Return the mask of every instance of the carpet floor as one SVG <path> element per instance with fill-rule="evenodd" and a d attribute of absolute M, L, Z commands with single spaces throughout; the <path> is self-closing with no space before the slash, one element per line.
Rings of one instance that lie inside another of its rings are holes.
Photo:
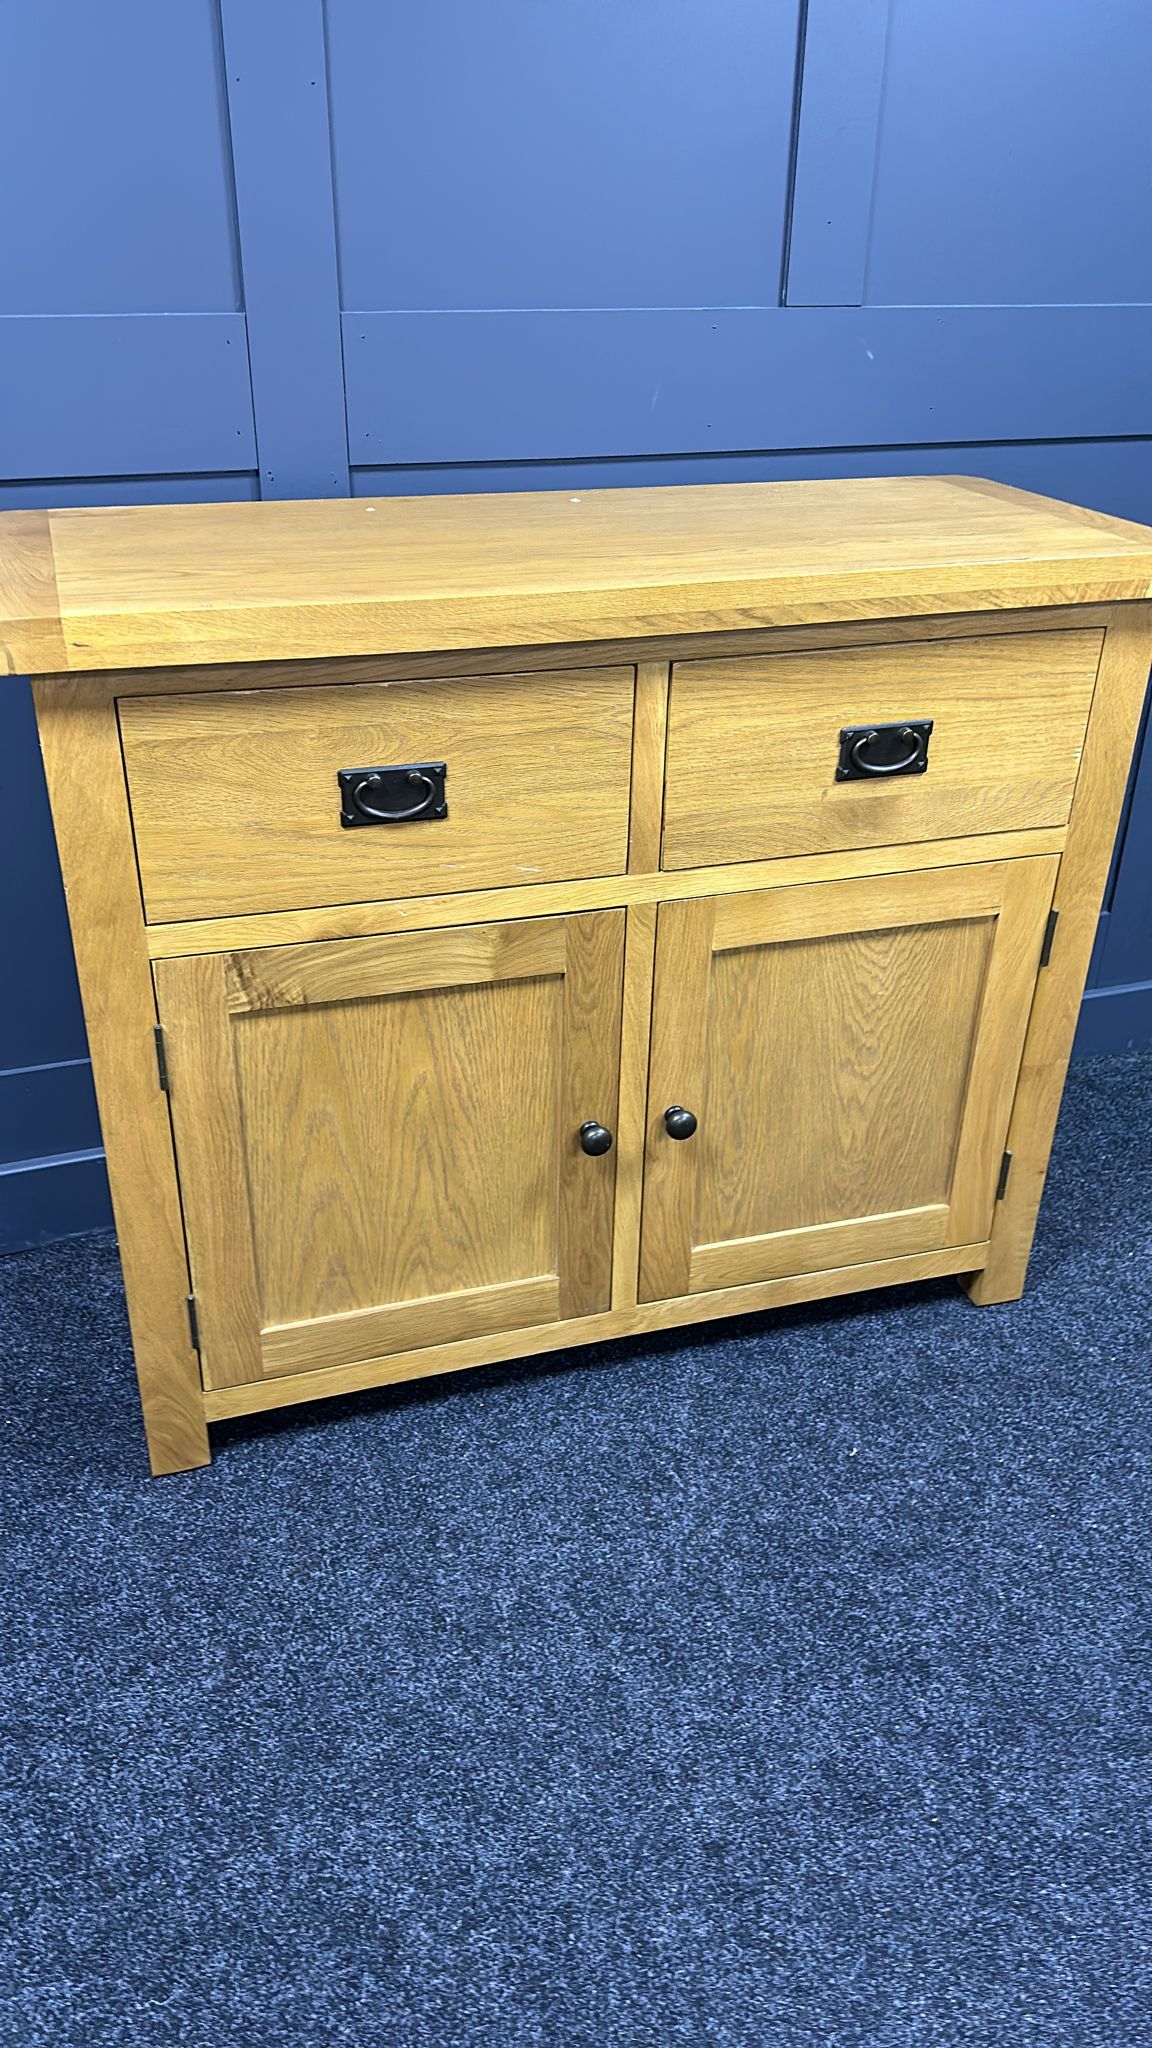
<path fill-rule="evenodd" d="M 1152 2038 L 1152 1791 L 1149 1360 L 1152 1325 L 1152 1059 L 1132 1057 L 1074 1068 L 1027 1295 L 1021 1305 L 975 1311 L 950 1281 L 660 1336 L 219 1427 L 212 1470 L 152 1482 L 142 1460 L 115 1246 L 78 1240 L 0 1264 L 4 1344 L 4 1841 L 0 1848 L 0 2039 L 19 2048 L 707 2048 L 1148 2048 Z"/>

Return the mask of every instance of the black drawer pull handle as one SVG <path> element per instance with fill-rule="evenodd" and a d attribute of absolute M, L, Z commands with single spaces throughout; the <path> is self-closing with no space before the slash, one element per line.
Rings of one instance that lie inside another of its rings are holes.
<path fill-rule="evenodd" d="M 664 1113 L 664 1123 L 668 1135 L 675 1140 L 687 1140 L 693 1136 L 698 1126 L 696 1116 L 689 1110 L 679 1105 L 668 1106 Z"/>
<path fill-rule="evenodd" d="M 361 810 L 371 819 L 383 822 L 401 822 L 425 815 L 435 801 L 436 793 L 435 785 L 430 777 L 414 769 L 407 774 L 406 781 L 410 786 L 423 788 L 424 793 L 418 802 L 407 808 L 399 810 L 381 810 L 366 802 L 365 792 L 379 790 L 383 787 L 382 776 L 375 774 L 367 777 L 352 786 L 350 794 L 352 804 Z"/>
<path fill-rule="evenodd" d="M 346 827 L 401 823 L 424 819 L 443 819 L 448 815 L 444 786 L 447 768 L 445 763 L 424 762 L 392 766 L 339 771 L 337 779 L 342 794 L 341 824 Z M 421 792 L 416 802 L 408 800 L 412 791 Z"/>
<path fill-rule="evenodd" d="M 840 750 L 836 780 L 868 779 L 926 772 L 928 765 L 928 746 L 933 727 L 932 720 L 916 720 L 841 729 Z"/>
<path fill-rule="evenodd" d="M 863 772 L 872 775 L 889 775 L 909 772 L 922 761 L 923 753 L 923 740 L 908 727 L 902 729 L 899 736 L 901 740 L 910 742 L 910 750 L 905 757 L 894 762 L 886 763 L 871 761 L 864 758 L 864 749 L 870 745 L 876 736 L 875 732 L 866 733 L 855 741 L 850 750 L 851 763 Z"/>
<path fill-rule="evenodd" d="M 580 1145 L 584 1153 L 590 1156 L 602 1156 L 611 1150 L 614 1142 L 612 1132 L 594 1120 L 588 1120 L 581 1125 L 578 1133 Z"/>

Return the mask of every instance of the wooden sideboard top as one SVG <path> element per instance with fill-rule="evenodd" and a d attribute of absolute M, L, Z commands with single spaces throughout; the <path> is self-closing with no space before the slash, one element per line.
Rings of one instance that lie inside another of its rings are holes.
<path fill-rule="evenodd" d="M 559 644 L 933 613 L 1134 600 L 1152 595 L 1152 530 L 977 478 L 899 477 L 588 491 L 31 511 L 0 513 L 0 649 L 11 674 Z"/>

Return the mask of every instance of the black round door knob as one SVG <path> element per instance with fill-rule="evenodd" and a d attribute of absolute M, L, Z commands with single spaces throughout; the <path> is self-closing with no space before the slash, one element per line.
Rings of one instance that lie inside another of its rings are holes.
<path fill-rule="evenodd" d="M 697 1129 L 697 1118 L 691 1111 L 679 1105 L 674 1105 L 667 1108 L 664 1113 L 664 1123 L 669 1136 L 677 1140 L 685 1140 L 691 1138 Z"/>
<path fill-rule="evenodd" d="M 582 1124 L 579 1131 L 579 1140 L 582 1151 L 591 1156 L 600 1156 L 607 1153 L 612 1148 L 614 1141 L 612 1132 L 596 1121 L 590 1119 Z"/>

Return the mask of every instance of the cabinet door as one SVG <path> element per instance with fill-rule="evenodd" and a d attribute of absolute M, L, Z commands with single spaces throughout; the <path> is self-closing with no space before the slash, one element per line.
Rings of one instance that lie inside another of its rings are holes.
<path fill-rule="evenodd" d="M 615 1155 L 587 1156 L 578 1136 L 586 1119 L 615 1126 L 624 912 L 612 912 L 182 958 L 156 963 L 158 998 L 167 1047 L 173 1120 L 206 1382 L 215 1387 L 359 1360 L 599 1311 L 609 1307 Z"/>
<path fill-rule="evenodd" d="M 659 911 L 643 1217 L 640 1299 L 654 1300 L 986 1240 L 989 1233 L 1007 1128 L 1057 862 L 1038 858 L 670 903 Z M 671 1106 L 687 1108 L 698 1121 L 694 1136 L 673 1139 L 664 1118 Z"/>

